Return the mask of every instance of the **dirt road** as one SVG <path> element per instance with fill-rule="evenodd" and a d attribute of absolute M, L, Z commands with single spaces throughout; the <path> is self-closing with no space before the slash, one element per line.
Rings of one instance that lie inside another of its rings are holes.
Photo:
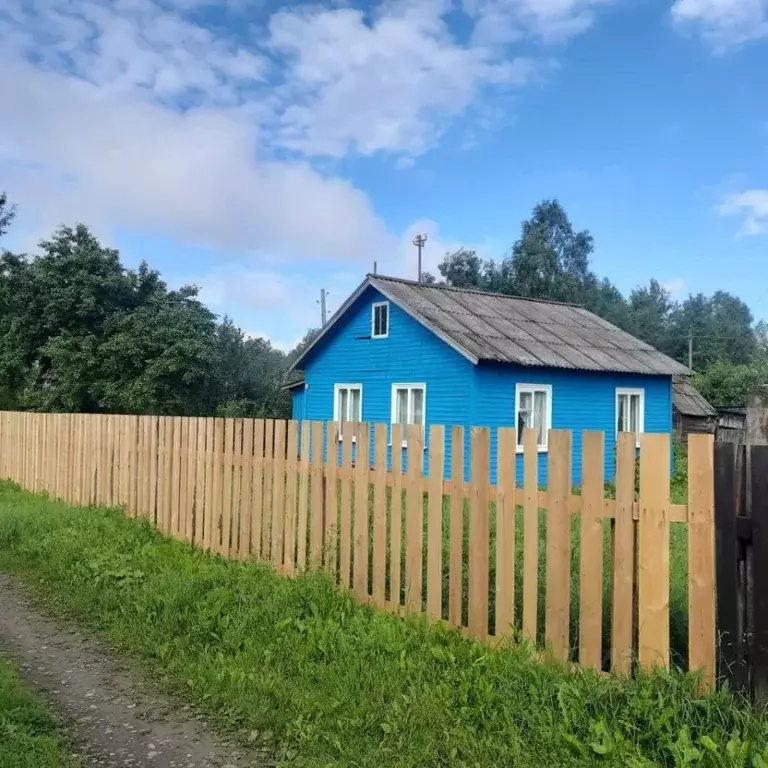
<path fill-rule="evenodd" d="M 271 764 L 257 755 L 246 755 L 243 750 L 216 740 L 207 726 L 190 711 L 158 693 L 152 683 L 116 660 L 104 644 L 43 616 L 26 596 L 22 587 L 4 573 L 0 573 L 0 652 L 18 665 L 22 677 L 35 687 L 44 691 L 61 716 L 77 747 L 85 768 L 137 768 L 145 766 L 157 768 L 263 768 Z"/>

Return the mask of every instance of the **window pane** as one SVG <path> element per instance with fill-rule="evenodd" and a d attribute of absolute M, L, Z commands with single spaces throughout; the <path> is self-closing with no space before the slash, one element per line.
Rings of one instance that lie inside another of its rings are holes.
<path fill-rule="evenodd" d="M 388 327 L 388 305 L 380 305 L 374 307 L 374 328 L 373 332 L 374 336 L 378 336 L 387 335 Z"/>
<path fill-rule="evenodd" d="M 396 423 L 401 424 L 407 424 L 408 397 L 408 389 L 396 389 Z"/>
<path fill-rule="evenodd" d="M 533 396 L 531 392 L 521 392 L 520 395 L 519 409 L 528 411 L 532 410 L 532 398 Z"/>
<path fill-rule="evenodd" d="M 412 392 L 413 403 L 411 424 L 412 423 L 421 425 L 423 420 L 424 406 L 424 393 L 423 389 L 414 389 Z"/>
<path fill-rule="evenodd" d="M 360 407 L 360 389 L 351 389 L 350 392 L 351 401 L 350 406 L 349 421 L 358 422 L 361 420 Z"/>
<path fill-rule="evenodd" d="M 621 432 L 626 430 L 626 395 L 619 394 L 617 401 L 618 408 L 617 411 L 617 431 Z"/>
<path fill-rule="evenodd" d="M 348 421 L 348 389 L 344 388 L 339 390 L 338 421 L 343 422 Z"/>
<path fill-rule="evenodd" d="M 523 444 L 523 430 L 527 427 L 532 426 L 532 412 L 529 410 L 521 410 L 518 411 L 518 421 L 517 426 L 519 437 L 519 443 Z"/>
<path fill-rule="evenodd" d="M 543 446 L 547 444 L 547 432 L 548 426 L 546 422 L 547 405 L 546 404 L 546 392 L 542 391 L 536 391 L 534 399 L 535 406 L 534 413 L 534 421 L 537 431 L 537 441 L 538 445 Z"/>
<path fill-rule="evenodd" d="M 628 431 L 638 434 L 639 430 L 639 419 L 640 399 L 639 395 L 630 395 L 630 403 L 629 416 L 630 422 Z"/>

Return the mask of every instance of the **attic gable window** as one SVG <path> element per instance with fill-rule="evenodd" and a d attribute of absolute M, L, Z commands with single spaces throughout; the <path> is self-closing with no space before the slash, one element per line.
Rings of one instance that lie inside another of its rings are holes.
<path fill-rule="evenodd" d="M 644 388 L 634 389 L 616 388 L 616 433 L 629 432 L 635 434 L 638 447 L 639 445 L 640 435 L 644 430 Z"/>
<path fill-rule="evenodd" d="M 372 305 L 372 326 L 371 339 L 387 338 L 389 331 L 389 302 L 377 302 Z"/>
<path fill-rule="evenodd" d="M 517 430 L 518 452 L 523 450 L 525 428 L 532 428 L 536 430 L 538 451 L 546 451 L 548 447 L 548 433 L 551 428 L 552 418 L 552 385 L 536 384 L 516 384 L 516 393 L 515 425 Z"/>

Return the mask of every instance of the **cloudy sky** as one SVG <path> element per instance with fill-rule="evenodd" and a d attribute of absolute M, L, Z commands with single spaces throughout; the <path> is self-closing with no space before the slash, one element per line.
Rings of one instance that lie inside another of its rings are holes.
<path fill-rule="evenodd" d="M 291 2 L 277 5 L 266 0 L 4 0 L 0 6 L 0 184 L 21 209 L 8 245 L 28 250 L 61 223 L 86 222 L 132 266 L 144 258 L 174 285 L 195 281 L 213 311 L 232 316 L 245 330 L 289 347 L 319 320 L 319 288 L 328 288 L 333 309 L 377 262 L 382 273 L 415 277 L 414 233 L 428 233 L 426 264 L 432 269 L 446 251 L 462 244 L 498 258 L 508 250 L 533 205 L 543 197 L 559 197 L 577 227 L 591 229 L 598 243 L 593 266 L 626 290 L 655 276 L 679 295 L 722 288 L 745 297 L 759 318 L 768 313 L 768 0 L 386 0 L 372 4 Z"/>

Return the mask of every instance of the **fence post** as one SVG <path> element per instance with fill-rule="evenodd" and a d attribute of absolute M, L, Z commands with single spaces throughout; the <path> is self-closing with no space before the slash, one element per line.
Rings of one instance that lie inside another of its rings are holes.
<path fill-rule="evenodd" d="M 764 702 L 768 699 L 768 445 L 754 445 L 747 448 L 751 453 L 751 491 L 753 596 L 753 630 L 751 655 L 754 693 L 757 701 Z"/>
<path fill-rule="evenodd" d="M 744 452 L 744 447 L 732 443 L 716 442 L 714 448 L 715 531 L 716 549 L 717 627 L 719 635 L 719 677 L 729 679 L 733 688 L 743 690 L 746 686 L 745 669 L 743 665 L 743 653 L 742 634 L 739 618 L 740 593 L 738 567 L 737 510 L 736 499 L 739 486 L 739 469 L 743 468 L 744 463 L 737 460 L 737 452 Z"/>

